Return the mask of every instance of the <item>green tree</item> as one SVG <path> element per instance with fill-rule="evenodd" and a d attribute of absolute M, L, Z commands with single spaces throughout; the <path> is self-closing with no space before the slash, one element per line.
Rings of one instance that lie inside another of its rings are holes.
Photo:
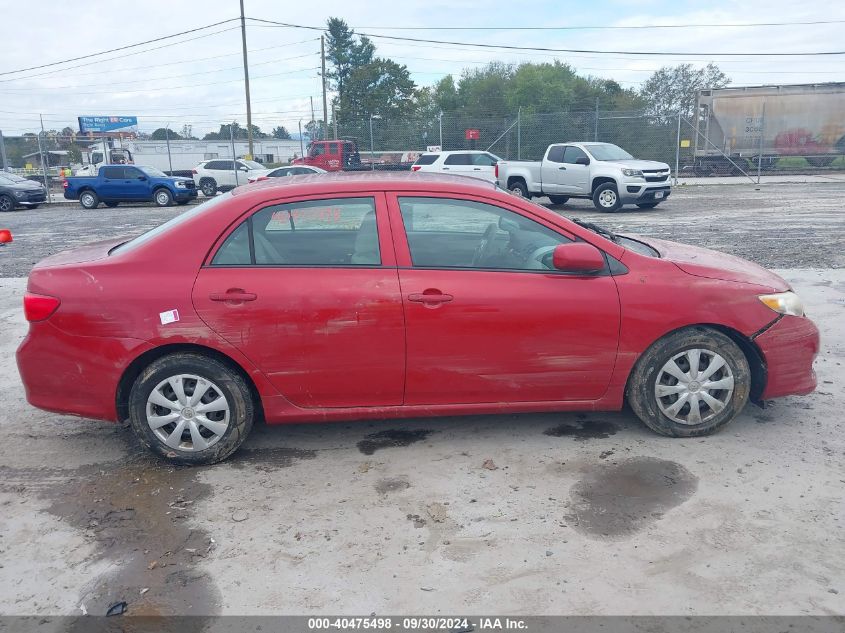
<path fill-rule="evenodd" d="M 291 135 L 284 126 L 278 126 L 272 129 L 271 134 L 273 138 L 285 140 L 291 139 Z"/>
<path fill-rule="evenodd" d="M 670 115 L 680 113 L 686 118 L 691 121 L 695 113 L 697 94 L 701 89 L 722 88 L 730 83 L 729 78 L 715 64 L 709 63 L 705 67 L 696 69 L 692 64 L 683 64 L 673 67 L 666 66 L 653 73 L 640 90 L 640 94 L 647 104 L 647 110 L 650 114 L 661 115 Z"/>
<path fill-rule="evenodd" d="M 196 137 L 192 133 L 192 125 L 188 124 L 183 124 L 180 134 L 181 138 L 191 140 L 196 140 Z"/>
<path fill-rule="evenodd" d="M 230 140 L 230 135 L 236 140 L 245 140 L 248 138 L 247 129 L 235 121 L 231 124 L 222 124 L 218 132 L 211 132 L 206 134 L 202 140 Z M 262 139 L 269 138 L 269 135 L 261 131 L 256 124 L 251 126 L 254 139 Z"/>
<path fill-rule="evenodd" d="M 413 113 L 415 106 L 416 87 L 406 67 L 388 59 L 376 58 L 371 63 L 355 68 L 346 80 L 345 92 L 339 99 L 339 118 L 346 121 L 367 118 L 371 116 L 379 116 L 385 119 L 396 119 L 409 116 Z"/>
<path fill-rule="evenodd" d="M 337 94 L 337 102 L 342 102 L 346 93 L 347 83 L 352 73 L 358 68 L 372 63 L 374 59 L 375 47 L 371 40 L 365 36 L 356 37 L 354 32 L 345 21 L 339 18 L 329 18 L 327 22 L 326 57 L 330 64 L 330 68 L 326 74 Z"/>
<path fill-rule="evenodd" d="M 179 140 L 184 138 L 173 130 L 168 130 L 165 128 L 159 128 L 154 130 L 150 136 L 150 140 L 167 140 L 168 136 L 170 140 Z"/>

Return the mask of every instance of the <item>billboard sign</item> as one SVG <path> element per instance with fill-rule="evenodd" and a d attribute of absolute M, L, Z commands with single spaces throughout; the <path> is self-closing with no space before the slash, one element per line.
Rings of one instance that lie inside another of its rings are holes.
<path fill-rule="evenodd" d="M 137 116 L 79 116 L 78 118 L 80 133 L 94 132 L 136 132 L 138 124 Z"/>

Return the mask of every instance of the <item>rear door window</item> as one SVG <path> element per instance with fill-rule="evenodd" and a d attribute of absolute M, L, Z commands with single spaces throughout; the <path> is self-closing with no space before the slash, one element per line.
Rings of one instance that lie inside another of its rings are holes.
<path fill-rule="evenodd" d="M 472 157 L 470 154 L 462 153 L 458 153 L 450 155 L 445 159 L 444 164 L 449 165 L 472 165 Z"/>

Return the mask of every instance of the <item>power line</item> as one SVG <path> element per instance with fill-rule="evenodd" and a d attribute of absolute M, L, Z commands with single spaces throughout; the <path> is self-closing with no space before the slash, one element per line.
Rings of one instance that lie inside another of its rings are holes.
<path fill-rule="evenodd" d="M 40 69 L 90 58 L 110 53 L 124 50 L 173 38 L 211 28 L 234 21 L 240 18 L 231 18 L 222 21 L 178 33 L 160 37 L 145 41 L 77 57 L 35 66 L 9 71 L 0 72 L 0 75 L 6 75 Z"/>
<path fill-rule="evenodd" d="M 666 29 L 744 27 L 768 27 L 791 26 L 820 25 L 843 24 L 845 20 L 816 20 L 814 21 L 779 22 L 747 23 L 678 24 L 662 25 L 658 24 L 638 25 L 599 25 L 555 26 L 503 26 L 499 27 L 477 26 L 466 27 L 450 26 L 361 26 L 356 28 L 375 30 L 448 31 L 497 31 L 501 30 L 518 31 L 542 31 L 581 30 Z"/>
<path fill-rule="evenodd" d="M 563 53 L 588 53 L 602 55 L 631 55 L 654 56 L 668 56 L 677 57 L 682 56 L 735 57 L 739 56 L 744 57 L 822 56 L 845 55 L 845 51 L 830 51 L 796 52 L 789 53 L 783 52 L 768 53 L 754 52 L 749 53 L 681 52 L 649 51 L 637 51 L 581 49 L 538 47 L 533 47 L 452 41 L 385 35 L 361 32 L 356 34 L 372 38 L 379 38 L 392 40 L 466 46 L 480 48 L 531 51 L 541 51 Z M 275 25 L 279 27 L 325 31 L 325 27 L 319 27 L 287 23 L 255 18 L 249 20 Z"/>

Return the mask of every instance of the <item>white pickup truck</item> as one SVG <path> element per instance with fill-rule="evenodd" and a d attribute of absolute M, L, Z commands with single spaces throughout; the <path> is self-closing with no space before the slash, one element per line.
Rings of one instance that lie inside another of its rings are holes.
<path fill-rule="evenodd" d="M 645 209 L 653 208 L 670 196 L 671 190 L 669 179 L 670 169 L 666 163 L 636 159 L 618 146 L 607 143 L 580 142 L 549 145 L 542 161 L 502 161 L 497 164 L 497 185 L 523 197 L 548 196 L 553 204 L 562 204 L 572 197 L 592 199 L 598 211 L 612 212 L 629 203 Z"/>

